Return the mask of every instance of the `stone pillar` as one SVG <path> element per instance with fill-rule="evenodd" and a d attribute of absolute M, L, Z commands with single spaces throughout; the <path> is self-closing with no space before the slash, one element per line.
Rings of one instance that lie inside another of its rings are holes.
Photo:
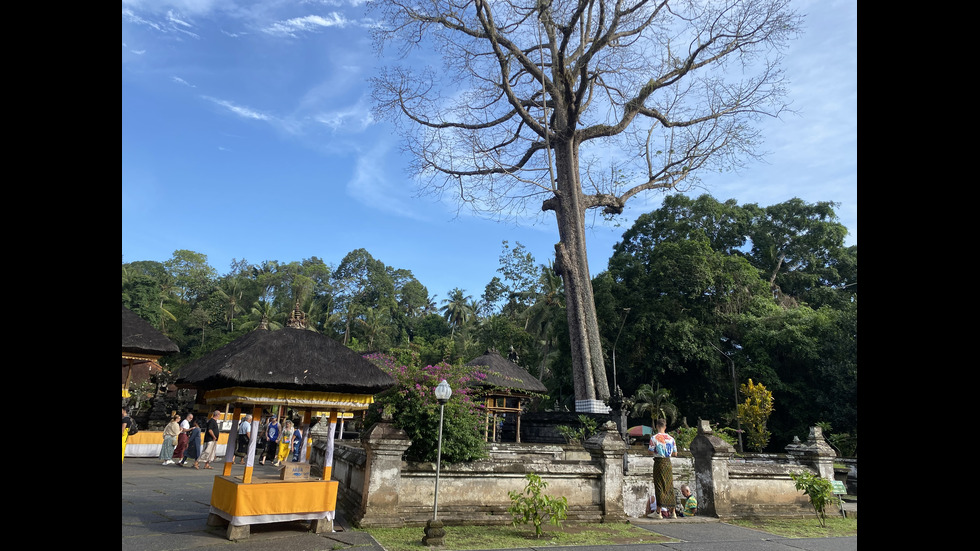
<path fill-rule="evenodd" d="M 596 434 L 586 440 L 583 445 L 592 457 L 593 461 L 598 463 L 602 473 L 601 503 L 602 507 L 602 522 L 625 522 L 627 518 L 624 510 L 623 489 L 624 481 L 623 458 L 626 452 L 626 446 L 619 434 L 616 423 L 608 421 L 601 426 Z"/>
<path fill-rule="evenodd" d="M 358 528 L 377 527 L 400 527 L 403 523 L 399 513 L 399 496 L 401 488 L 401 474 L 402 456 L 411 444 L 410 440 L 404 430 L 396 428 L 390 421 L 382 421 L 370 427 L 362 437 L 362 443 L 366 454 L 362 500 L 356 511 L 352 520 Z"/>
<path fill-rule="evenodd" d="M 700 493 L 696 496 L 698 500 L 698 515 L 732 518 L 731 488 L 729 479 L 728 464 L 734 455 L 734 448 L 726 442 L 713 434 L 709 421 L 699 419 L 698 433 L 689 447 L 694 459 L 695 476 Z"/>
<path fill-rule="evenodd" d="M 810 428 L 808 440 L 805 444 L 801 444 L 796 441 L 786 446 L 787 454 L 794 456 L 800 464 L 813 467 L 819 476 L 827 480 L 834 480 L 834 474 L 833 461 L 837 455 L 833 449 L 826 441 L 823 436 L 821 427 L 814 426 Z"/>

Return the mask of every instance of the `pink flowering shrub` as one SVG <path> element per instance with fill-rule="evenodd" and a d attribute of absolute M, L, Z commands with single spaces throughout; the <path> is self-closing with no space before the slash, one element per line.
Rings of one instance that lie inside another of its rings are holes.
<path fill-rule="evenodd" d="M 402 357 L 410 366 L 392 356 L 378 353 L 364 356 L 396 379 L 396 386 L 375 397 L 375 402 L 368 411 L 367 422 L 371 424 L 381 419 L 382 411 L 391 414 L 393 424 L 406 431 L 412 443 L 405 456 L 408 461 L 435 461 L 438 447 L 439 406 L 433 390 L 444 378 L 452 389 L 452 394 L 444 409 L 442 461 L 453 463 L 472 461 L 487 456 L 484 438 L 484 406 L 475 402 L 473 398 L 475 391 L 470 385 L 476 381 L 484 379 L 485 375 L 474 368 L 444 363 L 424 366 L 412 365 L 412 358 Z"/>

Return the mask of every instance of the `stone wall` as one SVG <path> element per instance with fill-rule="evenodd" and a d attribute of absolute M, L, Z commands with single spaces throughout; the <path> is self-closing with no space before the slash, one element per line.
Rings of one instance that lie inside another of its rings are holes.
<path fill-rule="evenodd" d="M 510 524 L 508 491 L 523 491 L 529 471 L 538 474 L 548 485 L 544 493 L 569 499 L 568 521 L 615 522 L 643 515 L 652 487 L 653 458 L 642 448 L 635 447 L 628 453 L 613 424 L 606 424 L 582 446 L 547 444 L 490 444 L 488 459 L 464 464 L 443 464 L 440 469 L 438 519 L 447 525 Z M 807 498 L 796 490 L 790 474 L 804 469 L 833 477 L 833 453 L 823 440 L 819 427 L 814 427 L 807 442 L 790 445 L 786 454 L 750 454 L 735 459 L 733 448 L 712 433 L 708 421 L 703 421 L 689 451 L 672 458 L 675 493 L 679 497 L 681 484 L 688 484 L 699 501 L 699 514 L 725 519 L 813 514 Z M 365 431 L 360 442 L 336 441 L 332 478 L 339 481 L 338 505 L 358 527 L 403 526 L 422 526 L 432 518 L 436 468 L 434 463 L 410 463 L 401 459 L 410 442 L 404 432 L 389 423 L 379 423 Z M 324 463 L 325 441 L 316 441 L 310 458 L 315 470 Z"/>

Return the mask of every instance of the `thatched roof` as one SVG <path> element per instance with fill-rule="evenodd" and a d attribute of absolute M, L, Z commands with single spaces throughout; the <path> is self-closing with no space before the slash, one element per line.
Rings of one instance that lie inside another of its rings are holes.
<path fill-rule="evenodd" d="M 547 388 L 538 380 L 521 367 L 493 350 L 487 350 L 484 354 L 467 363 L 466 366 L 486 366 L 487 379 L 480 386 L 487 386 L 491 385 L 517 391 L 547 393 Z"/>
<path fill-rule="evenodd" d="M 129 354 L 160 357 L 169 354 L 179 352 L 178 346 L 146 321 L 130 310 L 123 306 L 122 311 L 122 354 Z"/>
<path fill-rule="evenodd" d="M 345 393 L 373 395 L 393 386 L 396 380 L 354 351 L 326 336 L 309 330 L 287 327 L 276 331 L 257 329 L 230 343 L 182 367 L 177 382 L 193 385 L 203 390 L 231 387 L 246 387 Z"/>

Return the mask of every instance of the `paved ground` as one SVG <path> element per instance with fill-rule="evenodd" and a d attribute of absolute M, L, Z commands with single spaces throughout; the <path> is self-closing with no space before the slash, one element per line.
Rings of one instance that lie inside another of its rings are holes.
<path fill-rule="evenodd" d="M 214 470 L 196 470 L 188 467 L 162 466 L 157 459 L 129 458 L 122 464 L 122 551 L 234 550 L 239 551 L 332 551 L 355 548 L 359 551 L 385 551 L 369 534 L 352 530 L 343 515 L 335 521 L 337 532 L 324 534 L 313 534 L 308 531 L 308 523 L 282 523 L 252 526 L 250 538 L 233 543 L 225 538 L 225 529 L 206 526 L 213 476 L 221 472 L 221 463 L 216 464 Z M 634 519 L 634 524 L 675 539 L 677 543 L 556 548 L 552 547 L 530 548 L 515 551 L 538 549 L 578 551 L 629 551 L 664 550 L 687 551 L 849 551 L 857 549 L 857 538 L 788 539 L 719 522 L 715 519 L 697 517 L 693 519 L 660 520 Z M 256 465 L 254 477 L 275 477 L 274 467 Z M 231 474 L 240 475 L 245 467 L 235 466 Z"/>

